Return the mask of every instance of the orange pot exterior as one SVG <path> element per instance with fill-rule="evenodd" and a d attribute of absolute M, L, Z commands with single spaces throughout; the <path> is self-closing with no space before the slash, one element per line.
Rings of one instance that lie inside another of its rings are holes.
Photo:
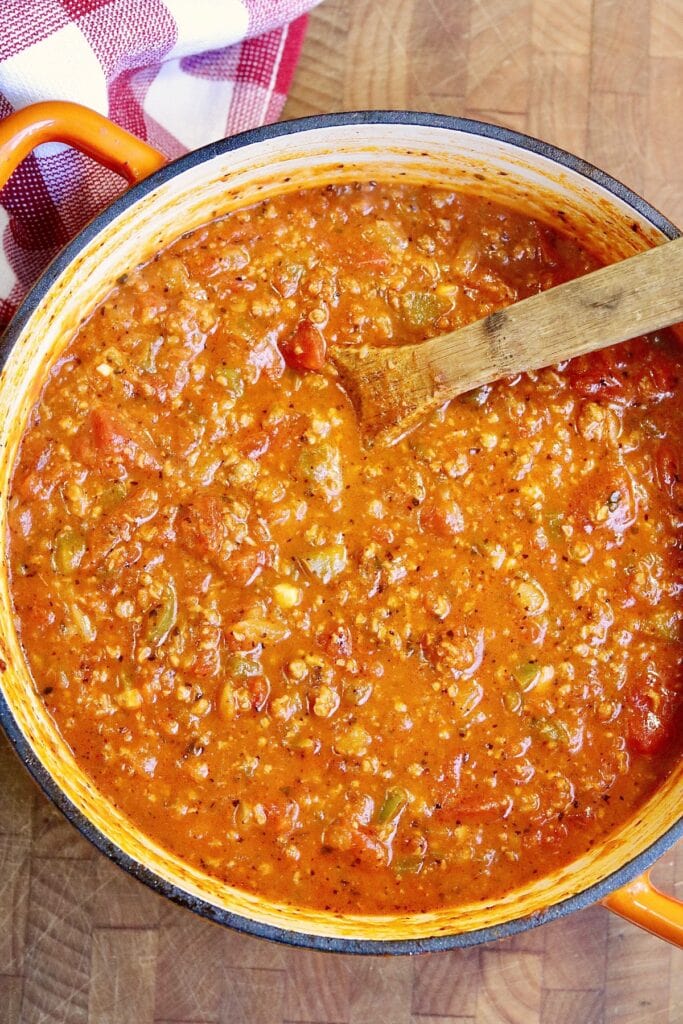
<path fill-rule="evenodd" d="M 643 875 L 635 879 L 629 884 L 613 892 L 602 901 L 603 906 L 631 922 L 683 949 L 683 903 L 675 898 L 663 893 L 653 885 L 650 879 L 650 872 L 646 871 Z"/>
<path fill-rule="evenodd" d="M 94 111 L 71 102 L 50 101 L 29 106 L 0 122 L 0 189 L 6 183 L 11 174 L 26 156 L 38 145 L 50 142 L 61 142 L 73 146 L 124 177 L 133 185 L 160 168 L 167 162 L 164 155 Z M 602 899 L 603 906 L 653 934 L 683 948 L 683 902 L 661 892 L 652 884 L 648 872 Z"/>
<path fill-rule="evenodd" d="M 14 170 L 33 149 L 44 143 L 61 142 L 76 148 L 127 179 L 132 184 L 146 177 L 166 163 L 166 158 L 158 151 L 94 111 L 74 103 L 55 101 L 47 101 L 24 108 L 0 122 L 0 188 L 4 185 Z"/>

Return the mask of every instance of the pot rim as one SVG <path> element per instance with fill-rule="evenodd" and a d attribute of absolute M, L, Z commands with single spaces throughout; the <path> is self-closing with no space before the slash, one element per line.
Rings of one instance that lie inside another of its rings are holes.
<path fill-rule="evenodd" d="M 87 840 L 123 870 L 158 893 L 201 916 L 240 932 L 292 946 L 349 954 L 413 954 L 463 948 L 508 937 L 588 907 L 639 876 L 683 836 L 683 816 L 645 850 L 595 884 L 533 914 L 511 920 L 500 925 L 422 939 L 378 940 L 315 935 L 263 923 L 221 908 L 178 887 L 127 854 L 92 823 L 66 795 L 35 754 L 17 722 L 4 694 L 0 689 L 0 724 L 16 753 L 42 791 Z M 231 151 L 279 137 L 322 128 L 398 124 L 440 129 L 489 138 L 543 157 L 600 186 L 631 208 L 671 240 L 682 232 L 658 210 L 624 184 L 583 159 L 529 135 L 489 123 L 455 116 L 398 110 L 363 110 L 331 114 L 319 114 L 257 127 L 207 145 L 175 159 L 124 192 L 90 222 L 57 255 L 25 297 L 0 340 L 0 372 L 35 309 L 79 252 L 120 214 L 176 175 Z"/>

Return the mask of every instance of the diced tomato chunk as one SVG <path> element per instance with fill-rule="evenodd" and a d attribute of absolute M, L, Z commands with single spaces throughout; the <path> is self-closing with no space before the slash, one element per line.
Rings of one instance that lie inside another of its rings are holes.
<path fill-rule="evenodd" d="M 273 436 L 273 432 L 266 430 L 260 430 L 256 432 L 252 431 L 238 441 L 239 449 L 244 458 L 256 460 L 262 457 L 269 450 Z"/>
<path fill-rule="evenodd" d="M 391 262 L 390 254 L 377 246 L 368 245 L 364 247 L 355 247 L 353 254 L 353 264 L 357 266 L 368 267 L 379 269 L 387 268 Z"/>
<path fill-rule="evenodd" d="M 441 805 L 437 812 L 439 816 L 451 821 L 459 821 L 463 819 L 475 819 L 479 821 L 486 822 L 502 820 L 508 816 L 512 808 L 512 798 L 508 796 L 501 796 L 481 794 L 462 794 L 458 792 L 448 794 L 441 802 Z"/>
<path fill-rule="evenodd" d="M 371 867 L 386 866 L 390 859 L 390 848 L 378 838 L 372 827 L 362 825 L 355 821 L 341 818 L 333 822 L 325 832 L 324 841 L 324 847 L 343 853 L 349 854 L 355 859 Z"/>
<path fill-rule="evenodd" d="M 217 647 L 199 650 L 195 655 L 188 671 L 194 676 L 202 679 L 212 677 L 218 674 L 220 667 L 220 649 Z"/>
<path fill-rule="evenodd" d="M 576 487 L 570 501 L 570 509 L 582 528 L 608 528 L 616 534 L 621 534 L 635 523 L 638 513 L 638 502 L 633 481 L 628 470 L 612 461 L 605 461 L 599 468 L 584 478 Z"/>
<path fill-rule="evenodd" d="M 178 520 L 178 536 L 184 547 L 194 555 L 229 573 L 233 581 L 240 586 L 247 586 L 272 559 L 270 547 L 236 542 L 233 530 L 237 527 L 243 528 L 245 524 L 240 520 L 235 520 L 228 509 L 215 496 L 202 495 L 181 509 Z"/>
<path fill-rule="evenodd" d="M 628 700 L 626 708 L 628 727 L 628 746 L 633 753 L 649 756 L 657 754 L 663 751 L 676 731 L 676 720 L 681 718 L 680 700 L 670 690 L 656 691 L 652 688 L 636 688 Z"/>
<path fill-rule="evenodd" d="M 291 413 L 282 417 L 278 422 L 264 426 L 245 430 L 238 438 L 236 442 L 243 457 L 256 460 L 262 458 L 268 451 L 279 451 L 299 438 L 306 428 L 308 421 L 304 415 L 297 413 Z"/>
<path fill-rule="evenodd" d="M 130 542 L 138 528 L 155 517 L 159 507 L 159 495 L 149 488 L 138 488 L 130 494 L 111 512 L 103 515 L 96 523 L 88 537 L 88 549 L 87 558 L 90 565 L 97 566 L 118 544 Z"/>
<path fill-rule="evenodd" d="M 247 687 L 249 691 L 253 710 L 258 711 L 262 710 L 266 703 L 270 694 L 270 685 L 267 679 L 261 675 L 249 677 Z"/>
<path fill-rule="evenodd" d="M 658 448 L 655 459 L 657 479 L 660 489 L 666 493 L 671 500 L 675 500 L 680 486 L 680 478 L 678 454 L 670 443 L 664 442 Z"/>
<path fill-rule="evenodd" d="M 641 368 L 638 383 L 638 388 L 641 398 L 647 401 L 657 401 L 672 395 L 675 391 L 680 375 L 681 366 L 680 359 L 675 357 L 673 352 L 659 344 L 642 339 L 643 352 L 638 364 Z"/>
<path fill-rule="evenodd" d="M 123 462 L 132 467 L 138 465 L 144 468 L 159 471 L 163 460 L 161 454 L 148 436 L 138 427 L 121 414 L 99 406 L 92 410 L 79 439 L 77 449 L 80 460 L 87 466 L 100 469 L 106 469 L 113 463 Z"/>
<path fill-rule="evenodd" d="M 294 800 L 290 799 L 282 803 L 274 803 L 266 804 L 264 808 L 268 819 L 267 823 L 278 835 L 285 835 L 291 833 L 297 827 L 300 811 L 299 804 Z"/>
<path fill-rule="evenodd" d="M 572 386 L 585 397 L 602 398 L 611 402 L 628 403 L 637 398 L 641 401 L 658 401 L 674 393 L 681 374 L 681 358 L 670 346 L 663 343 L 660 338 L 647 335 L 629 341 L 626 347 L 618 346 L 573 359 L 568 365 L 566 372 Z M 624 358 L 627 350 L 629 359 Z"/>
<path fill-rule="evenodd" d="M 33 471 L 25 472 L 23 479 L 18 472 L 14 482 L 16 492 L 23 500 L 37 499 L 41 501 L 48 500 L 56 487 L 62 483 L 66 475 L 66 468 L 50 452 L 44 460 L 39 460 Z"/>
<path fill-rule="evenodd" d="M 106 453 L 122 450 L 131 439 L 129 435 L 123 429 L 120 423 L 116 421 L 112 415 L 100 409 L 94 409 L 91 414 L 91 427 L 93 440 L 97 448 Z"/>
<path fill-rule="evenodd" d="M 262 568 L 271 563 L 270 550 L 255 548 L 248 548 L 234 552 L 229 559 L 228 566 L 233 579 L 239 586 L 246 586 L 260 574 Z"/>
<path fill-rule="evenodd" d="M 601 351 L 573 359 L 568 365 L 566 370 L 571 386 L 585 397 L 603 397 L 612 401 L 623 401 L 627 399 L 624 388 L 624 381 L 614 363 L 605 352 Z"/>
<path fill-rule="evenodd" d="M 290 298 L 295 295 L 298 289 L 300 280 L 304 270 L 303 266 L 295 264 L 281 264 L 276 267 L 272 273 L 271 284 L 282 298 Z"/>
<path fill-rule="evenodd" d="M 221 503 L 213 496 L 200 496 L 194 502 L 183 509 L 179 518 L 179 535 L 187 547 L 205 557 L 209 555 L 219 555 L 225 539 L 225 530 L 221 516 Z"/>
<path fill-rule="evenodd" d="M 427 504 L 421 509 L 420 520 L 423 530 L 446 540 L 463 531 L 463 517 L 459 507 L 454 503 L 452 504 Z"/>
<path fill-rule="evenodd" d="M 296 370 L 302 370 L 321 371 L 325 363 L 326 345 L 323 333 L 307 319 L 300 322 L 292 335 L 280 342 L 280 348 L 287 365 Z"/>

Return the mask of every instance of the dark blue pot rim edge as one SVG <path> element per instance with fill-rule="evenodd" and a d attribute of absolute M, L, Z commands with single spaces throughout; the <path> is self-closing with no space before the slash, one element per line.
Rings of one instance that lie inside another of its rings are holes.
<path fill-rule="evenodd" d="M 91 823 L 64 793 L 30 747 L 3 693 L 0 689 L 0 723 L 16 753 L 44 793 L 89 842 L 128 873 L 158 893 L 208 919 L 238 931 L 293 946 L 350 954 L 414 954 L 464 948 L 509 937 L 592 905 L 639 876 L 683 836 L 683 816 L 638 856 L 593 885 L 536 913 L 487 928 L 421 939 L 376 940 L 321 936 L 277 927 L 229 912 L 187 892 L 135 861 Z M 315 129 L 374 124 L 394 124 L 430 127 L 486 137 L 541 156 L 580 175 L 617 197 L 670 239 L 681 234 L 675 225 L 629 188 L 581 158 L 522 133 L 470 119 L 409 111 L 371 110 L 307 117 L 263 126 L 202 147 L 167 164 L 147 178 L 127 190 L 94 219 L 57 255 L 24 299 L 0 341 L 0 370 L 38 304 L 82 249 L 126 209 L 176 175 L 223 154 L 273 138 Z"/>

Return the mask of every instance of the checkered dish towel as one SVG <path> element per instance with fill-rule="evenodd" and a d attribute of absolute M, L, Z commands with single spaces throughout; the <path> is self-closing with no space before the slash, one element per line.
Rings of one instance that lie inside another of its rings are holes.
<path fill-rule="evenodd" d="M 38 100 L 59 99 L 80 102 L 106 115 L 171 158 L 241 130 L 275 120 L 282 110 L 302 43 L 307 12 L 317 0 L 17 0 L 0 0 L 0 118 Z M 49 144 L 28 158 L 0 194 L 0 329 L 6 325 L 24 294 L 57 251 L 90 219 L 126 187 L 121 178 L 77 152 L 58 144 Z"/>

